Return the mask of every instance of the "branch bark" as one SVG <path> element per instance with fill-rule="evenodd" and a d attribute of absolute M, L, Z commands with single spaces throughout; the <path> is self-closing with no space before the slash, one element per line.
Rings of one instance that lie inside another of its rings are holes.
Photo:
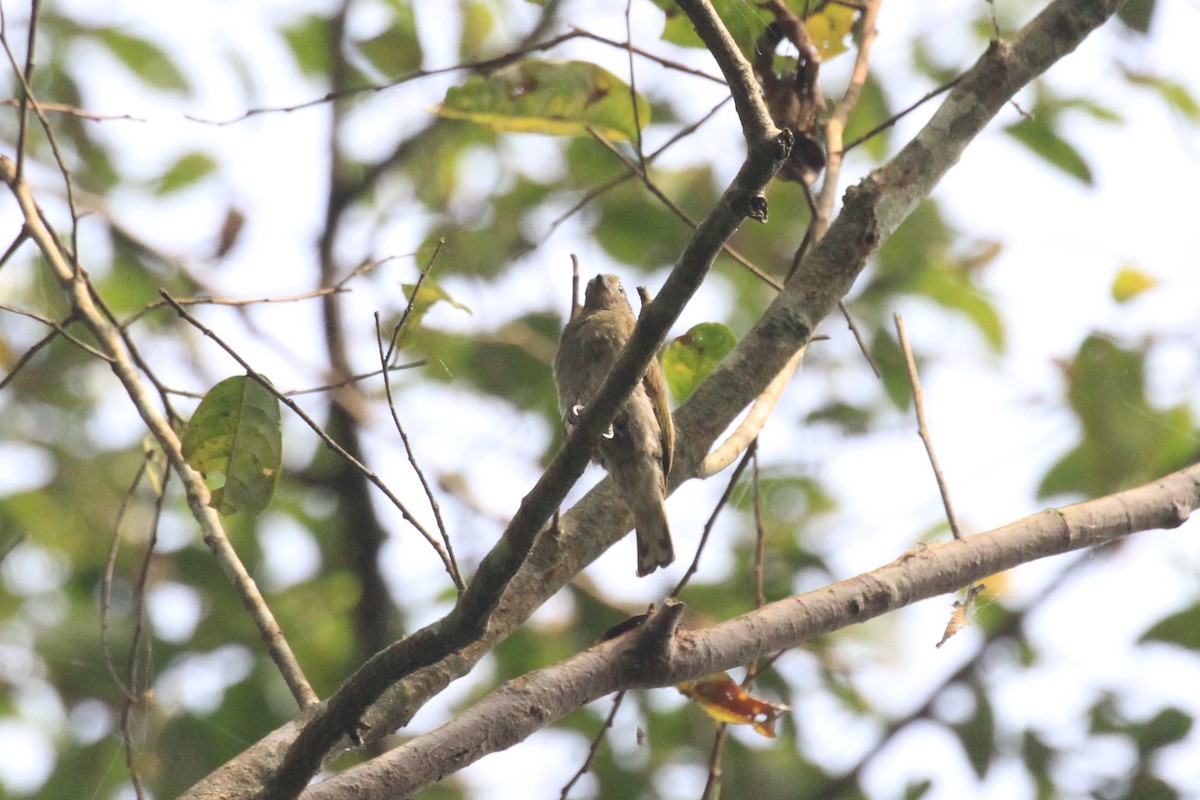
<path fill-rule="evenodd" d="M 73 310 L 96 338 L 103 355 L 183 484 L 189 508 L 200 527 L 204 540 L 242 600 L 272 658 L 300 707 L 304 708 L 315 703 L 317 698 L 260 591 L 230 543 L 217 512 L 209 505 L 210 492 L 202 477 L 189 466 L 183 456 L 181 443 L 174 430 L 151 398 L 117 326 L 104 314 L 93 299 L 93 288 L 83 268 L 71 261 L 46 223 L 28 185 L 11 159 L 0 155 L 0 179 L 9 187 L 22 212 L 26 232 L 39 248 Z"/>
<path fill-rule="evenodd" d="M 615 691 L 669 686 L 749 663 L 754 659 L 970 584 L 1031 560 L 1100 545 L 1143 530 L 1179 527 L 1200 504 L 1200 466 L 1193 466 L 1141 487 L 1059 509 L 1050 509 L 986 533 L 915 550 L 877 569 L 818 590 L 780 600 L 742 616 L 708 628 L 677 633 L 660 658 L 643 661 L 646 637 L 634 635 L 603 643 L 565 661 L 510 681 L 440 728 L 309 788 L 301 800 L 384 800 L 408 796 L 489 754 L 512 746 L 576 708 Z"/>
<path fill-rule="evenodd" d="M 375 705 L 361 720 L 369 740 L 404 725 L 427 700 L 470 668 L 579 571 L 631 529 L 631 518 L 607 479 L 564 515 L 555 534 L 538 536 L 539 529 L 584 468 L 589 443 L 606 427 L 619 403 L 641 375 L 670 324 L 702 280 L 713 255 L 747 214 L 746 203 L 756 197 L 780 158 L 779 135 L 753 136 L 773 130 L 746 63 L 727 36 L 711 30 L 720 22 L 704 0 L 681 0 L 729 81 L 750 146 L 748 158 L 738 177 L 697 231 L 655 301 L 643 315 L 626 352 L 573 435 L 522 504 L 499 545 L 490 553 L 450 617 L 391 646 L 369 661 L 330 701 L 352 697 L 352 703 L 317 714 L 326 726 L 319 742 L 308 741 L 306 760 L 283 767 L 278 774 L 290 774 L 289 790 L 271 796 L 293 797 L 351 723 L 359 722 L 360 707 Z M 763 391 L 847 291 L 870 256 L 929 193 L 962 152 L 1015 93 L 1073 49 L 1116 10 L 1121 0 L 1056 0 L 1008 42 L 995 42 L 954 88 L 923 130 L 893 159 L 847 192 L 842 212 L 753 329 L 675 415 L 680 434 L 672 486 L 698 475 L 708 448 L 743 408 Z M 289 724 L 255 745 L 187 793 L 188 799 L 247 797 L 261 787 L 264 774 L 279 769 L 281 750 L 297 727 Z M 935 595 L 959 586 L 935 581 L 927 589 Z M 905 583 L 899 596 L 914 599 L 922 588 Z M 882 596 L 883 610 L 894 607 L 895 597 Z"/>

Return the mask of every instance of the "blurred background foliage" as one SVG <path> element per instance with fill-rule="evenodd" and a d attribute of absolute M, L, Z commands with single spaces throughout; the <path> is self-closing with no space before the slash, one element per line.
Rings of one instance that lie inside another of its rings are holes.
<path fill-rule="evenodd" d="M 652 185 L 678 206 L 672 211 L 635 175 L 637 130 L 628 103 L 612 103 L 601 122 L 585 117 L 590 93 L 628 99 L 628 53 L 578 29 L 623 40 L 623 3 L 349 0 L 345 3 L 251 4 L 239 14 L 210 3 L 188 13 L 212 18 L 187 44 L 137 14 L 56 2 L 41 3 L 32 89 L 46 108 L 81 218 L 74 227 L 54 151 L 38 124 L 25 128 L 26 165 L 40 202 L 163 387 L 162 399 L 182 421 L 212 384 L 239 370 L 158 301 L 162 288 L 177 297 L 282 298 L 333 285 L 348 291 L 273 305 L 198 305 L 197 312 L 283 389 L 312 388 L 379 367 L 370 312 L 395 325 L 417 273 L 442 242 L 425 295 L 399 335 L 401 365 L 391 378 L 401 415 L 433 480 L 468 574 L 561 439 L 549 367 L 567 306 L 566 252 L 654 287 L 741 161 L 741 151 L 720 84 L 681 69 L 717 74 L 679 10 L 664 0 L 635 0 L 635 44 L 658 58 L 636 60 L 643 144 Z M 88 340 L 28 243 L 0 265 L 0 575 L 0 780 L 6 796 L 126 798 L 133 795 L 123 738 L 147 794 L 171 798 L 294 714 L 293 704 L 169 480 L 161 519 L 155 515 L 164 466 L 103 363 L 17 308 L 60 322 Z M 1049 719 L 1006 710 L 1021 687 L 1057 670 L 1054 651 L 1029 638 L 1026 622 L 1085 572 L 1119 568 L 1125 545 L 1042 574 L 1036 590 L 1007 596 L 1001 576 L 956 653 L 935 667 L 914 660 L 903 614 L 787 652 L 758 678 L 755 691 L 795 706 L 772 741 L 735 730 L 720 760 L 726 797 L 954 797 L 951 786 L 986 786 L 990 796 L 1171 798 L 1200 792 L 1175 766 L 1200 751 L 1194 698 L 1139 703 L 1136 683 L 1076 695 Z M 1031 323 L 997 304 L 986 280 L 1009 242 L 963 228 L 935 195 L 883 247 L 848 300 L 883 382 L 847 342 L 814 345 L 801 379 L 821 375 L 770 427 L 783 445 L 764 455 L 755 499 L 747 471 L 724 513 L 701 574 L 682 594 L 700 622 L 751 610 L 756 508 L 768 556 L 762 575 L 767 600 L 823 585 L 846 574 L 835 531 L 847 531 L 848 484 L 823 467 L 860 440 L 866 448 L 908 429 L 909 387 L 890 318 L 899 306 L 958 333 L 976 367 L 1003 376 L 1013 327 Z M 229 518 L 229 530 L 318 692 L 325 696 L 372 651 L 447 607 L 452 587 L 431 556 L 357 476 L 291 419 L 285 421 L 285 472 L 270 511 L 259 519 Z M 1019 414 L 1050 414 L 1077 439 L 1026 470 L 1040 499 L 1098 496 L 1180 468 L 1197 458 L 1195 362 L 1174 362 L 1174 381 L 1194 387 L 1190 400 L 1160 400 L 1164 381 L 1152 371 L 1171 332 L 1148 329 L 1138 339 L 1100 328 L 1079 332 L 1076 352 L 1060 355 L 1061 383 Z M 574 797 L 699 797 L 716 727 L 699 709 L 666 691 L 629 695 Z M 575 654 L 668 585 L 636 589 L 626 565 L 586 572 L 413 728 L 426 730 L 498 682 Z M 1081 94 L 1044 80 L 998 128 L 1017 145 L 1009 155 L 1101 192 L 1081 124 L 1122 128 L 1127 114 L 1103 92 Z M 568 717 L 532 745 L 546 774 L 531 778 L 521 747 L 428 792 L 428 797 L 501 797 L 506 768 L 511 796 L 552 796 L 582 761 L 610 708 L 606 700 Z M 419 507 L 376 377 L 296 398 Z M 876 47 L 909 52 L 906 74 L 871 77 L 846 133 L 852 142 L 970 64 L 941 50 L 932 31 L 898 42 L 886 26 Z M 771 186 L 771 225 L 744 227 L 730 246 L 768 275 L 782 281 L 808 222 L 808 203 L 796 183 Z M 720 321 L 740 337 L 775 290 L 723 255 L 690 323 Z M 595 61 L 602 72 L 546 69 L 481 99 L 465 121 L 429 113 L 454 88 L 512 76 L 512 50 L 538 61 Z M 500 133 L 488 127 L 509 97 L 547 91 L 532 113 L 564 106 L 585 115 L 561 136 Z M 1123 59 L 1121 91 L 1157 99 L 1194 135 L 1200 108 L 1186 83 Z M 858 33 L 844 4 L 814 4 L 826 40 L 826 97 L 839 97 Z M 997 23 L 1008 32 L 1036 11 L 1036 3 L 956 6 L 954 35 L 980 53 Z M 1176 674 L 1195 677 L 1199 605 L 1149 625 L 1138 651 L 1186 653 Z M 1131 0 L 1112 30 L 1126 53 L 1149 47 L 1161 0 Z M 697 488 L 675 525 L 684 564 L 722 486 Z M 747 54 L 768 20 L 752 3 L 722 0 L 715 5 Z M 905 141 L 886 126 L 856 147 L 843 182 L 855 180 Z M 1136 302 L 1155 282 L 1133 265 L 1111 286 L 1116 303 Z M 30 8 L 6 2 L 7 42 L 23 60 Z M 899 541 L 945 533 L 933 514 L 893 521 Z M 16 154 L 19 116 L 11 100 L 0 113 L 0 149 Z M 919 352 L 924 370 L 965 357 L 934 342 Z M 0 218 L 9 241 L 21 230 L 14 204 L 4 198 Z M 593 123 L 629 140 L 605 143 L 584 132 Z M 1082 618 L 1063 638 L 1102 627 L 1102 619 Z M 4 97 L 20 97 L 19 81 L 6 69 Z M 864 555 L 874 565 L 900 550 Z"/>

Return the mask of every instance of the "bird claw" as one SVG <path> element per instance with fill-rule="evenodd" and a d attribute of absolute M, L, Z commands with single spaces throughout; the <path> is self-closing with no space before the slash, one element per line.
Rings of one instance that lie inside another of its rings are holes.
<path fill-rule="evenodd" d="M 585 408 L 583 404 L 575 404 L 568 410 L 564 420 L 568 435 L 572 433 L 576 426 Z M 615 437 L 614 427 L 611 423 L 603 434 L 603 438 L 611 440 Z"/>

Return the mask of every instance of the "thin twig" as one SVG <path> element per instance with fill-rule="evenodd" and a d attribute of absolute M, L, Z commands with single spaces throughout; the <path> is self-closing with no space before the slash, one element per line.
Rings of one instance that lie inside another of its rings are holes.
<path fill-rule="evenodd" d="M 183 306 L 200 305 L 210 305 L 238 307 L 263 304 L 287 303 L 322 297 L 326 295 L 348 291 L 339 287 L 324 287 L 294 295 L 279 297 L 240 298 L 229 298 L 208 296 L 176 298 L 176 302 Z M 169 306 L 166 302 L 160 299 L 149 303 L 121 323 L 121 328 L 127 328 L 151 312 Z"/>
<path fill-rule="evenodd" d="M 387 83 L 358 86 L 331 91 L 320 97 L 287 106 L 271 106 L 250 108 L 238 116 L 224 120 L 214 120 L 185 114 L 185 118 L 193 122 L 221 127 L 238 123 L 254 116 L 270 113 L 289 113 L 350 98 L 363 94 L 373 94 L 388 90 L 417 79 L 466 70 L 481 72 L 493 71 L 514 62 L 524 55 L 550 49 L 564 42 L 584 36 L 580 31 L 570 31 L 547 40 L 522 47 L 496 57 L 473 62 L 466 62 L 436 69 L 417 69 Z"/>
<path fill-rule="evenodd" d="M 763 571 L 765 532 L 762 515 L 758 450 L 758 438 L 752 441 L 747 451 L 751 461 L 751 482 L 753 502 L 753 515 L 755 526 L 755 548 L 753 572 L 756 608 L 761 608 L 766 604 L 763 581 Z"/>
<path fill-rule="evenodd" d="M 452 579 L 455 575 L 454 567 L 443 547 L 432 534 L 428 531 L 378 475 L 363 464 L 340 445 L 292 399 L 277 389 L 239 354 L 213 331 L 200 322 L 164 290 L 160 290 L 160 294 L 182 318 L 219 346 L 245 369 L 248 376 L 257 382 L 286 406 L 313 430 L 323 442 L 379 489 L 384 495 L 400 512 L 403 517 L 434 549 Z"/>
<path fill-rule="evenodd" d="M 148 450 L 143 453 L 143 459 L 119 505 L 113 522 L 109 548 L 106 556 L 103 576 L 101 581 L 99 602 L 100 608 L 100 641 L 105 664 L 114 682 L 127 698 L 135 690 L 118 674 L 112 653 L 109 632 L 109 616 L 117 556 L 120 544 L 120 528 L 132 500 L 145 475 L 152 458 L 152 451 Z"/>
<path fill-rule="evenodd" d="M 893 126 L 901 119 L 928 101 L 948 91 L 958 84 L 966 74 L 962 73 L 944 84 L 929 92 L 907 107 L 893 115 L 883 122 L 843 146 L 842 151 L 843 155 L 864 142 Z"/>
<path fill-rule="evenodd" d="M 713 745 L 710 751 L 707 764 L 708 769 L 706 782 L 700 800 L 716 800 L 720 795 L 720 789 L 722 778 L 721 756 L 727 736 L 727 723 L 717 723 Z"/>
<path fill-rule="evenodd" d="M 897 312 L 894 316 L 895 325 L 906 363 L 911 384 L 919 435 L 926 449 L 929 462 L 934 474 L 944 507 L 947 520 L 955 539 L 962 540 L 964 537 L 952 504 L 947 483 L 938 461 L 927 425 L 924 407 L 924 397 L 915 360 L 912 352 L 901 315 Z"/>
<path fill-rule="evenodd" d="M 594 200 L 619 185 L 637 176 L 637 171 L 627 167 L 623 173 L 585 192 L 575 204 L 552 221 L 543 238 L 547 239 L 568 219 L 577 213 Z M 679 130 L 661 146 L 645 157 L 646 164 L 653 163 L 655 159 L 674 144 L 693 133 L 716 114 L 724 105 L 731 101 L 731 96 L 726 96 L 697 121 Z"/>
<path fill-rule="evenodd" d="M 104 115 L 86 111 L 68 104 L 44 102 L 40 104 L 43 111 L 53 113 L 57 113 L 82 119 L 101 122 L 106 121 L 119 121 L 117 120 L 140 122 L 147 122 L 147 120 L 127 114 L 111 115 Z M 21 100 L 11 98 L 0 100 L 0 106 L 7 107 L 21 107 Z"/>
<path fill-rule="evenodd" d="M 395 427 L 402 441 L 408 460 L 426 495 L 447 554 L 452 579 L 460 593 L 465 587 L 454 554 L 450 538 L 441 515 L 440 507 L 430 485 L 417 461 L 408 437 L 401 423 L 394 403 L 387 365 L 387 357 L 384 351 L 382 329 L 380 323 L 379 312 L 374 314 L 378 350 L 383 376 L 387 404 Z"/>
<path fill-rule="evenodd" d="M 703 71 L 632 46 L 630 42 L 622 42 L 602 36 L 580 28 L 572 27 L 571 29 L 580 36 L 621 49 L 627 49 L 636 54 L 674 71 L 695 76 L 719 84 L 726 85 L 724 78 Z"/>
<path fill-rule="evenodd" d="M 386 370 L 380 369 L 361 373 L 319 386 L 288 390 L 284 394 L 288 396 L 297 396 L 307 394 L 326 392 L 341 388 L 348 385 L 366 380 L 383 374 Z M 388 372 L 424 367 L 428 363 L 426 359 L 419 360 L 400 365 L 392 365 L 386 368 Z"/>
<path fill-rule="evenodd" d="M 838 307 L 859 348 L 860 352 L 865 358 L 877 379 L 882 379 L 882 374 L 881 369 L 869 349 L 854 320 L 844 300 L 838 300 Z"/>
<path fill-rule="evenodd" d="M 667 597 L 676 598 L 698 569 L 699 562 L 714 524 L 718 515 L 728 502 L 737 483 L 750 460 L 752 452 L 748 447 L 741 460 L 735 469 L 723 493 L 706 522 L 693 560 L 678 583 Z"/>
<path fill-rule="evenodd" d="M 426 264 L 420 271 L 400 320 L 394 326 L 389 337 L 389 344 L 384 362 L 384 366 L 391 362 L 392 358 L 399 346 L 399 337 L 414 308 L 421 287 L 445 245 L 445 238 L 439 238 L 434 250 Z"/>
<path fill-rule="evenodd" d="M 584 762 L 579 769 L 563 787 L 560 794 L 560 800 L 566 800 L 570 791 L 577 782 L 588 772 L 598 753 L 606 731 L 612 728 L 617 713 L 627 692 L 623 689 L 614 695 L 610 711 L 603 724 L 594 737 Z"/>
<path fill-rule="evenodd" d="M 674 214 L 695 231 L 699 224 L 660 189 L 653 182 L 647 173 L 643 171 L 602 134 L 588 126 L 588 132 L 639 177 L 649 191 Z M 777 291 L 783 291 L 783 285 L 756 266 L 727 243 L 722 246 L 723 251 L 761 280 Z"/>
<path fill-rule="evenodd" d="M 643 147 L 643 136 L 636 83 L 632 37 L 631 14 L 632 0 L 627 0 L 624 16 L 626 31 L 626 48 L 629 72 L 629 92 L 636 135 L 634 143 L 639 165 L 643 174 L 647 173 L 647 162 Z"/>
<path fill-rule="evenodd" d="M 139 698 L 137 692 L 139 665 L 140 661 L 138 652 L 144 628 L 144 615 L 145 595 L 150 566 L 157 540 L 158 530 L 166 496 L 166 487 L 170 474 L 169 467 L 164 464 L 164 471 L 150 526 L 150 534 L 133 591 L 133 603 L 130 614 L 133 621 L 126 678 L 126 684 L 129 688 L 123 700 L 120 721 L 126 764 L 137 798 L 143 798 L 144 794 L 134 760 L 135 749 L 131 727 L 133 709 Z"/>
<path fill-rule="evenodd" d="M 78 215 L 72 178 L 58 143 L 55 133 L 32 90 L 31 81 L 33 71 L 37 24 L 41 0 L 32 0 L 30 14 L 25 68 L 19 67 L 15 56 L 7 40 L 5 20 L 0 16 L 0 43 L 21 86 L 18 141 L 16 155 L 15 182 L 24 182 L 25 143 L 27 128 L 27 109 L 32 108 L 42 127 L 65 185 L 67 203 L 71 219 L 71 258 L 78 252 Z M 49 223 L 43 219 L 46 229 L 51 230 Z"/>

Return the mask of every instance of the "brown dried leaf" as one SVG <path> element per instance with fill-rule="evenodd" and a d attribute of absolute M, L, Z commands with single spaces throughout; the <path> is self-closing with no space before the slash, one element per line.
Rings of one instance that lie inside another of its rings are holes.
<path fill-rule="evenodd" d="M 675 686 L 680 692 L 697 703 L 708 715 L 720 722 L 735 724 L 749 724 L 760 734 L 769 738 L 775 738 L 774 723 L 782 713 L 790 710 L 789 706 L 766 701 L 749 694 L 726 673 L 713 673 L 696 681 L 683 682 Z"/>

